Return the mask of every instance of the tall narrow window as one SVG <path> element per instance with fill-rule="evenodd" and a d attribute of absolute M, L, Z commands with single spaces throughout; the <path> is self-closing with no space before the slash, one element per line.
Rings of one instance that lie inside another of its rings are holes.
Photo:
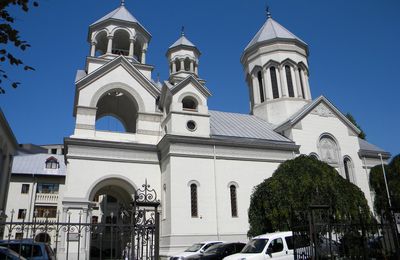
<path fill-rule="evenodd" d="M 299 68 L 298 73 L 299 71 L 300 84 L 301 86 L 302 96 L 305 100 L 305 97 L 306 99 L 305 94 L 303 82 L 303 77 L 301 68 Z"/>
<path fill-rule="evenodd" d="M 196 184 L 192 184 L 190 185 L 191 203 L 191 216 L 194 217 L 198 217 L 198 210 L 197 193 L 197 186 Z"/>
<path fill-rule="evenodd" d="M 274 99 L 279 98 L 279 93 L 277 80 L 276 69 L 275 67 L 271 67 L 270 70 L 271 79 L 272 87 L 273 97 Z"/>
<path fill-rule="evenodd" d="M 258 81 L 259 85 L 260 97 L 261 103 L 265 101 L 264 93 L 264 89 L 262 79 L 262 74 L 260 70 L 257 74 Z"/>
<path fill-rule="evenodd" d="M 287 65 L 286 64 L 285 68 L 287 83 L 288 90 L 289 96 L 290 97 L 294 97 L 294 93 L 292 77 L 291 70 L 289 66 Z"/>
<path fill-rule="evenodd" d="M 346 178 L 348 181 L 352 181 L 353 176 L 352 167 L 352 163 L 350 159 L 346 157 L 343 162 L 344 163 L 344 167 Z"/>
<path fill-rule="evenodd" d="M 232 217 L 236 217 L 238 216 L 237 209 L 237 200 L 236 187 L 235 185 L 231 185 L 230 188 L 231 207 L 231 213 Z"/>

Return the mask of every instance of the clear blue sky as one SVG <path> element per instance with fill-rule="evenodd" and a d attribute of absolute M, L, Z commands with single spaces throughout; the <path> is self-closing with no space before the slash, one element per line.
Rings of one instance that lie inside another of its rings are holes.
<path fill-rule="evenodd" d="M 400 153 L 399 85 L 400 63 L 400 0 L 340 0 L 332 1 L 310 0 L 305 1 L 291 0 L 269 0 L 272 17 L 310 45 L 310 82 L 313 98 L 324 95 L 343 112 L 351 112 L 367 134 L 367 140 L 395 154 Z M 74 125 L 72 110 L 74 94 L 74 81 L 76 70 L 84 67 L 85 56 L 89 54 L 89 45 L 86 41 L 89 24 L 116 8 L 119 4 L 119 0 L 39 0 L 40 8 L 32 9 L 28 14 L 16 13 L 17 25 L 23 36 L 33 47 L 22 56 L 26 63 L 35 67 L 36 72 L 25 72 L 21 70 L 11 70 L 10 78 L 23 82 L 17 90 L 8 89 L 7 94 L 0 96 L 0 104 L 19 142 L 41 144 L 62 143 L 63 138 L 72 134 Z M 209 109 L 245 113 L 249 111 L 248 92 L 239 58 L 244 48 L 266 20 L 264 0 L 207 0 L 199 1 L 177 0 L 126 0 L 126 6 L 153 36 L 148 49 L 147 62 L 155 66 L 153 78 L 159 73 L 162 80 L 167 78 L 168 69 L 165 51 L 179 37 L 181 25 L 185 26 L 186 35 L 202 52 L 199 67 L 200 76 L 205 79 L 213 95 L 209 100 Z"/>

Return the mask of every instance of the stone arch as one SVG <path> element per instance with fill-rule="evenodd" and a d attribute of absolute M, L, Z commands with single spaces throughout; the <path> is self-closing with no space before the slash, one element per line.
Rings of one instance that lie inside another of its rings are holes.
<path fill-rule="evenodd" d="M 134 97 L 124 90 L 118 88 L 114 88 L 109 91 L 105 92 L 99 99 L 96 105 L 97 109 L 96 114 L 96 122 L 100 119 L 106 116 L 112 116 L 121 122 L 125 129 L 125 132 L 134 133 L 136 132 L 136 123 L 138 116 L 138 105 Z"/>
<path fill-rule="evenodd" d="M 129 39 L 133 39 L 134 37 L 134 36 L 131 30 L 126 27 L 115 27 L 110 33 L 111 36 L 114 36 L 117 31 L 121 30 L 126 31 L 129 35 Z"/>
<path fill-rule="evenodd" d="M 190 180 L 187 185 L 189 187 L 193 184 L 197 185 L 197 187 L 200 187 L 200 182 L 196 180 Z"/>
<path fill-rule="evenodd" d="M 281 68 L 282 68 L 287 65 L 293 67 L 295 69 L 297 69 L 298 65 L 298 64 L 291 59 L 289 58 L 285 59 L 285 60 L 281 62 Z"/>
<path fill-rule="evenodd" d="M 103 86 L 103 87 L 99 88 L 93 96 L 90 102 L 90 106 L 95 108 L 98 102 L 101 97 L 102 96 L 109 91 L 115 89 L 119 89 L 124 91 L 130 94 L 135 100 L 137 104 L 139 113 L 140 112 L 142 112 L 146 111 L 144 102 L 139 93 L 127 84 L 120 82 L 115 82 Z"/>
<path fill-rule="evenodd" d="M 263 65 L 263 67 L 265 70 L 268 69 L 268 68 L 273 66 L 277 68 L 277 69 L 280 68 L 281 65 L 282 64 L 275 60 L 269 60 L 268 62 Z"/>
<path fill-rule="evenodd" d="M 186 92 L 184 93 L 183 93 L 179 96 L 178 101 L 178 102 L 182 103 L 183 99 L 187 98 L 188 97 L 194 99 L 194 101 L 198 104 L 196 104 L 198 108 L 199 105 L 203 105 L 202 99 L 195 93 L 193 92 Z"/>
<path fill-rule="evenodd" d="M 344 156 L 343 157 L 343 167 L 345 175 L 344 177 L 351 182 L 355 183 L 355 176 L 354 165 L 353 161 L 350 156 L 346 155 Z"/>
<path fill-rule="evenodd" d="M 320 158 L 323 161 L 333 165 L 338 166 L 341 164 L 341 156 L 339 143 L 338 141 L 332 134 L 328 133 L 322 133 L 318 139 L 317 147 L 318 147 Z"/>
<path fill-rule="evenodd" d="M 123 176 L 114 174 L 111 174 L 99 179 L 89 187 L 85 197 L 88 201 L 93 201 L 94 198 L 96 194 L 104 188 L 111 185 L 113 186 L 117 186 L 124 190 L 129 194 L 130 194 L 133 201 L 134 197 L 137 187 L 132 181 L 127 178 Z"/>
<path fill-rule="evenodd" d="M 130 39 L 133 37 L 131 32 L 127 29 L 122 27 L 117 27 L 112 33 L 113 37 L 112 44 L 112 53 L 114 54 L 128 56 L 129 54 L 130 43 Z"/>
<path fill-rule="evenodd" d="M 102 29 L 94 34 L 92 40 L 95 44 L 95 50 L 96 48 L 95 55 L 96 56 L 100 56 L 104 54 L 106 54 L 107 50 L 108 42 L 108 37 L 109 33 L 106 29 Z"/>
<path fill-rule="evenodd" d="M 305 62 L 299 62 L 297 65 L 298 68 L 305 71 L 305 72 L 308 77 L 309 73 L 308 67 L 303 63 Z"/>

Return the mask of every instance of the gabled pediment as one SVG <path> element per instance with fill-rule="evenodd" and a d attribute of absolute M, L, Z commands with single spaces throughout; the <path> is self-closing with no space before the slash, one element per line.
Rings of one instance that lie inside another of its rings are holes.
<path fill-rule="evenodd" d="M 199 92 L 207 98 L 210 96 L 211 96 L 211 92 L 202 84 L 194 77 L 191 75 L 190 75 L 176 85 L 171 88 L 170 90 L 172 94 L 173 95 L 177 93 L 191 83 L 195 88 L 199 90 Z"/>
<path fill-rule="evenodd" d="M 136 65 L 129 62 L 124 56 L 120 56 L 116 58 L 105 64 L 96 70 L 84 77 L 79 80 L 75 83 L 78 90 L 80 90 L 84 88 L 96 80 L 102 77 L 112 71 L 117 67 L 121 66 L 134 78 L 153 96 L 156 97 L 160 94 L 160 90 L 147 78 L 134 66 Z"/>
<path fill-rule="evenodd" d="M 293 115 L 285 122 L 277 126 L 274 130 L 277 132 L 282 132 L 289 129 L 295 128 L 298 123 L 305 117 L 310 114 L 317 115 L 323 117 L 335 117 L 339 119 L 352 131 L 357 135 L 361 132 L 356 126 L 347 119 L 345 115 L 338 110 L 328 99 L 323 96 L 320 96 L 312 102 L 306 105 Z"/>

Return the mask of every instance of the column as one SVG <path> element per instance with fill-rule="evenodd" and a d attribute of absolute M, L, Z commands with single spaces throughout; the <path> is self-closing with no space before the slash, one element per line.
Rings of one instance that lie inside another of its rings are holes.
<path fill-rule="evenodd" d="M 144 64 L 146 63 L 146 55 L 147 49 L 143 49 L 142 52 L 141 63 Z"/>
<path fill-rule="evenodd" d="M 304 79 L 304 83 L 305 91 L 306 99 L 310 100 L 312 99 L 311 94 L 309 83 L 308 75 L 307 74 L 305 70 L 301 70 L 303 71 Z"/>
<path fill-rule="evenodd" d="M 260 104 L 261 100 L 260 101 L 260 96 L 259 85 L 257 77 L 255 75 L 251 75 L 252 83 L 253 92 L 254 96 L 254 103 L 256 104 Z"/>
<path fill-rule="evenodd" d="M 108 36 L 108 41 L 107 50 L 107 54 L 111 54 L 112 52 L 112 46 L 113 36 Z"/>
<path fill-rule="evenodd" d="M 300 86 L 298 73 L 295 73 L 298 71 L 297 68 L 290 66 L 290 70 L 291 70 L 293 84 L 294 92 L 294 96 L 297 97 L 302 97 L 301 88 Z M 294 74 L 294 79 L 293 77 Z"/>
<path fill-rule="evenodd" d="M 198 74 L 198 64 L 194 64 L 194 68 L 195 70 L 194 72 L 197 76 Z"/>
<path fill-rule="evenodd" d="M 271 81 L 269 75 L 269 68 L 261 70 L 263 71 L 264 89 L 266 100 L 268 100 L 272 98 L 272 86 Z"/>
<path fill-rule="evenodd" d="M 144 64 L 146 63 L 146 57 L 147 47 L 148 47 L 147 43 L 144 43 L 143 45 L 142 52 L 141 63 Z"/>
<path fill-rule="evenodd" d="M 280 96 L 283 97 L 287 97 L 287 88 L 285 84 L 285 80 L 283 74 L 285 73 L 282 73 L 282 69 L 280 67 L 276 69 L 277 73 L 278 81 L 277 79 L 279 89 L 281 90 Z"/>
<path fill-rule="evenodd" d="M 133 57 L 134 53 L 134 45 L 135 41 L 134 39 L 130 39 L 129 53 L 128 55 L 129 57 Z"/>
<path fill-rule="evenodd" d="M 194 72 L 194 62 L 192 59 L 190 62 L 190 72 Z"/>
<path fill-rule="evenodd" d="M 96 42 L 94 41 L 92 42 L 91 43 L 91 48 L 90 55 L 91 57 L 95 57 L 96 51 Z"/>
<path fill-rule="evenodd" d="M 176 65 L 175 61 L 172 61 L 172 73 L 176 73 Z"/>
<path fill-rule="evenodd" d="M 184 71 L 185 67 L 184 69 L 184 61 L 182 58 L 180 61 L 180 71 Z"/>

